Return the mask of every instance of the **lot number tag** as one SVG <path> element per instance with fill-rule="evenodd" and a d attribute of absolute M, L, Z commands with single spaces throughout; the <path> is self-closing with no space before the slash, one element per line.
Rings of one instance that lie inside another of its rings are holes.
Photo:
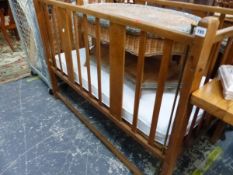
<path fill-rule="evenodd" d="M 206 28 L 200 27 L 196 27 L 195 32 L 195 34 L 196 36 L 205 37 L 207 30 Z"/>

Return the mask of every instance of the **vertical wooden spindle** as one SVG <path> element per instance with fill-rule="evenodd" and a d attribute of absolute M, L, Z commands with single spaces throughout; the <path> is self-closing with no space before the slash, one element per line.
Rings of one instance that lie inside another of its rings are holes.
<path fill-rule="evenodd" d="M 227 44 L 227 45 L 224 51 L 223 57 L 221 61 L 221 64 L 233 64 L 233 57 L 232 59 L 233 55 L 233 37 L 231 38 L 229 38 Z"/>
<path fill-rule="evenodd" d="M 110 111 L 114 116 L 115 114 L 116 118 L 120 120 L 121 118 L 123 95 L 124 75 L 125 54 L 125 26 L 119 25 L 120 24 L 111 23 L 110 26 Z"/>
<path fill-rule="evenodd" d="M 134 104 L 133 121 L 132 130 L 135 132 L 137 128 L 138 115 L 139 105 L 141 93 L 141 88 L 143 77 L 144 69 L 144 65 L 145 59 L 144 61 L 145 56 L 146 42 L 146 32 L 142 31 L 140 36 L 139 51 L 138 57 L 137 70 L 136 80 L 135 97 Z"/>
<path fill-rule="evenodd" d="M 163 54 L 160 66 L 159 74 L 158 85 L 156 92 L 156 96 L 153 113 L 152 117 L 151 126 L 148 143 L 152 145 L 154 142 L 156 131 L 159 115 L 162 101 L 163 93 L 168 72 L 168 69 L 170 61 L 172 49 L 173 41 L 171 40 L 166 39 L 164 42 L 163 50 Z"/>
<path fill-rule="evenodd" d="M 54 5 L 52 15 L 52 21 L 54 28 L 53 26 L 54 30 L 55 42 L 56 46 L 55 48 L 55 52 L 58 56 L 60 67 L 61 72 L 62 74 L 64 73 L 63 70 L 61 58 L 60 53 L 62 51 L 61 46 L 61 39 L 59 38 L 57 24 L 56 12 L 56 8 Z"/>
<path fill-rule="evenodd" d="M 100 35 L 100 22 L 99 18 L 96 18 L 96 22 L 95 20 L 96 26 L 95 31 L 96 35 L 95 33 L 96 39 L 96 52 L 97 70 L 98 86 L 98 99 L 100 104 L 102 101 L 102 92 L 101 77 L 101 50 Z"/>
<path fill-rule="evenodd" d="M 82 83 L 82 74 L 81 67 L 80 54 L 80 50 L 79 52 L 80 46 L 80 40 L 79 36 L 80 38 L 79 32 L 80 28 L 79 30 L 79 26 L 78 24 L 79 22 L 76 12 L 73 12 L 74 29 L 75 37 L 74 35 L 75 39 L 75 45 L 77 57 L 77 60 L 78 74 L 80 87 L 83 88 Z"/>
<path fill-rule="evenodd" d="M 50 45 L 52 60 L 54 68 L 56 64 L 55 55 L 53 42 L 54 40 L 52 29 L 53 30 L 51 25 L 51 21 L 52 22 L 50 17 L 52 16 L 49 14 L 49 6 L 45 5 L 44 8 L 45 16 L 45 20 L 47 27 L 48 25 L 47 31 L 48 29 L 48 39 L 51 44 Z"/>
<path fill-rule="evenodd" d="M 72 35 L 71 30 L 72 32 L 71 25 L 71 11 L 58 7 L 56 11 L 57 11 L 58 20 L 59 32 L 61 40 L 62 45 L 62 49 L 65 53 L 66 64 L 68 75 L 69 80 L 72 82 L 74 82 L 74 74 L 72 56 Z"/>
<path fill-rule="evenodd" d="M 84 37 L 84 42 L 86 54 L 86 62 L 87 70 L 88 86 L 88 93 L 91 94 L 92 94 L 91 79 L 90 64 L 90 57 L 89 48 L 88 33 L 88 24 L 87 15 L 84 14 L 83 17 L 83 21 Z"/>

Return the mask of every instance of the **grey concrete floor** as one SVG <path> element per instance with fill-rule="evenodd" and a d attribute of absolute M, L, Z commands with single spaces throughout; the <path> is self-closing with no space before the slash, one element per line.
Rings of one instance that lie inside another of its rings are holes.
<path fill-rule="evenodd" d="M 87 129 L 61 101 L 48 94 L 48 89 L 40 79 L 28 78 L 6 84 L 0 86 L 0 175 L 66 175 L 76 174 L 80 175 L 85 174 L 99 174 L 103 175 L 108 174 L 131 174 L 127 168 Z M 76 96 L 68 89 L 64 87 L 64 92 L 73 98 L 76 106 L 105 136 L 146 174 L 158 174 L 159 161 L 147 152 L 138 144 L 127 136 L 117 128 L 109 121 L 104 118 L 102 114 L 95 109 L 87 102 L 83 98 Z M 206 159 L 211 151 L 217 147 L 221 148 L 222 152 L 217 160 L 206 170 L 202 173 L 209 174 L 222 174 L 227 175 L 233 174 L 233 149 L 232 132 L 227 134 L 227 138 L 224 142 L 219 142 L 215 145 L 211 145 L 205 137 L 200 138 L 191 148 L 187 150 L 179 160 L 174 174 L 191 174 L 197 169 L 202 169 L 203 163 Z"/>

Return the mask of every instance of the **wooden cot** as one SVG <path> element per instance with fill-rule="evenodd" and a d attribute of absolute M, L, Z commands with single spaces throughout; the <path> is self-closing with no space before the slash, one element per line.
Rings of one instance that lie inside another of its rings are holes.
<path fill-rule="evenodd" d="M 82 6 L 77 6 L 52 0 L 34 0 L 37 17 L 44 46 L 47 64 L 50 75 L 54 96 L 62 100 L 79 118 L 134 174 L 141 174 L 140 170 L 130 162 L 94 127 L 90 124 L 86 118 L 82 116 L 67 98 L 61 92 L 59 85 L 58 80 L 62 80 L 75 91 L 86 99 L 95 107 L 127 134 L 133 138 L 153 154 L 159 157 L 163 162 L 161 169 L 161 174 L 166 175 L 172 174 L 176 161 L 182 150 L 184 137 L 192 130 L 194 126 L 189 127 L 192 106 L 189 102 L 191 93 L 199 87 L 202 77 L 206 72 L 207 66 L 211 68 L 216 59 L 214 55 L 218 52 L 220 43 L 226 38 L 232 37 L 233 33 L 233 27 L 223 29 L 219 29 L 219 19 L 212 17 L 205 17 L 200 21 L 196 30 L 195 34 L 187 34 L 163 28 L 161 26 L 155 25 L 141 21 L 139 22 L 131 19 L 103 13 L 88 9 Z M 158 87 L 154 91 L 151 121 L 148 135 L 143 132 L 139 129 L 140 107 L 144 93 L 141 88 L 145 58 L 145 44 L 147 37 L 147 33 L 155 34 L 164 39 L 164 44 L 162 57 L 159 69 Z M 126 26 L 129 26 L 140 29 L 140 44 L 137 62 L 137 71 L 135 88 L 133 88 L 134 97 L 133 100 L 132 119 L 130 123 L 124 116 L 125 109 L 124 106 L 124 89 L 126 86 L 124 80 L 124 74 Z M 172 101 L 170 116 L 159 116 L 162 109 L 163 100 L 166 95 L 165 84 L 172 53 L 172 47 L 174 43 L 183 43 L 186 47 L 186 54 L 181 71 L 179 84 L 176 89 Z M 106 73 L 102 64 L 102 59 L 100 35 L 100 19 L 105 19 L 110 21 L 109 32 L 109 72 L 107 72 L 109 79 L 109 92 L 108 96 L 104 93 L 106 82 L 102 82 L 103 76 L 103 72 Z M 95 16 L 95 21 L 96 51 L 94 55 L 96 60 L 95 64 L 96 70 L 96 79 L 93 76 L 92 72 L 93 64 L 92 59 L 93 55 L 89 51 L 89 47 L 87 27 L 88 23 L 87 18 L 88 15 Z M 233 13 L 232 10 L 212 7 L 199 7 L 195 5 L 168 2 L 166 1 L 153 1 L 159 4 L 165 6 L 190 9 L 210 12 Z M 158 132 L 159 123 L 161 118 L 167 118 L 168 122 L 166 130 L 166 136 L 162 143 L 156 140 Z M 84 31 L 84 46 L 80 46 L 80 30 Z M 55 51 L 53 43 L 54 40 L 60 40 L 59 49 Z M 83 67 L 83 56 L 87 63 L 85 71 L 82 71 Z M 54 38 L 52 29 L 58 33 Z M 83 14 L 81 21 L 77 14 Z M 57 24 L 50 23 L 51 19 L 53 22 L 57 21 Z M 107 96 L 108 102 L 104 101 Z M 96 80 L 96 85 L 92 82 Z"/>

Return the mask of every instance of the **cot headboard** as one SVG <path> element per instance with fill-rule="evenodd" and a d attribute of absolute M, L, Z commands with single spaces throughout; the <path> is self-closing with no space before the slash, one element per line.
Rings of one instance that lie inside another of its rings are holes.
<path fill-rule="evenodd" d="M 198 88 L 206 67 L 211 58 L 210 57 L 211 50 L 214 42 L 219 43 L 226 37 L 232 36 L 232 28 L 230 28 L 218 31 L 219 22 L 217 18 L 209 17 L 203 18 L 199 23 L 197 28 L 195 34 L 189 34 L 176 31 L 143 21 L 136 21 L 132 19 L 100 12 L 83 7 L 52 0 L 35 0 L 34 2 L 38 21 L 43 42 L 54 95 L 66 102 L 60 92 L 59 85 L 57 81 L 58 77 L 90 102 L 95 107 L 103 113 L 110 119 L 120 128 L 150 151 L 165 161 L 163 165 L 162 174 L 171 174 L 181 147 L 186 131 L 189 120 L 189 115 L 191 108 L 189 104 L 189 99 L 192 92 Z M 152 106 L 152 115 L 148 135 L 139 130 L 138 125 L 141 99 L 143 95 L 141 88 L 144 70 L 145 56 L 145 42 L 148 38 L 148 34 L 153 34 L 157 35 L 164 40 L 163 45 L 163 52 L 159 68 L 158 88 L 154 90 L 154 103 Z M 133 89 L 134 96 L 131 123 L 124 117 L 124 90 L 127 85 L 124 80 L 125 74 L 125 63 L 126 57 L 124 44 L 126 39 L 126 27 L 130 27 L 129 26 L 140 30 L 140 44 L 138 56 L 136 60 L 137 64 L 136 82 Z M 174 43 L 180 43 L 184 44 L 186 48 L 186 52 L 180 76 L 180 81 L 177 87 L 175 98 L 172 101 L 170 116 L 160 116 L 161 107 L 165 91 L 165 85 L 170 63 L 172 58 L 171 55 Z M 100 19 L 104 19 L 109 21 L 110 38 L 108 58 L 109 58 L 109 97 L 104 92 L 103 71 L 105 71 L 102 62 L 103 53 L 101 49 L 102 45 L 100 34 Z M 87 26 L 88 22 L 88 16 L 95 16 L 95 50 L 94 55 L 95 59 L 93 64 L 93 56 L 90 50 L 90 38 Z M 161 117 L 168 119 L 164 143 L 158 143 L 156 140 L 158 129 L 158 125 Z M 92 69 L 95 62 L 96 69 L 96 86 L 93 82 L 95 78 L 93 78 Z M 85 54 L 86 66 L 82 66 L 82 58 Z M 58 46 L 54 46 L 54 40 L 58 42 Z M 108 98 L 109 102 L 105 103 L 104 98 Z M 85 73 L 86 79 L 84 77 Z"/>

